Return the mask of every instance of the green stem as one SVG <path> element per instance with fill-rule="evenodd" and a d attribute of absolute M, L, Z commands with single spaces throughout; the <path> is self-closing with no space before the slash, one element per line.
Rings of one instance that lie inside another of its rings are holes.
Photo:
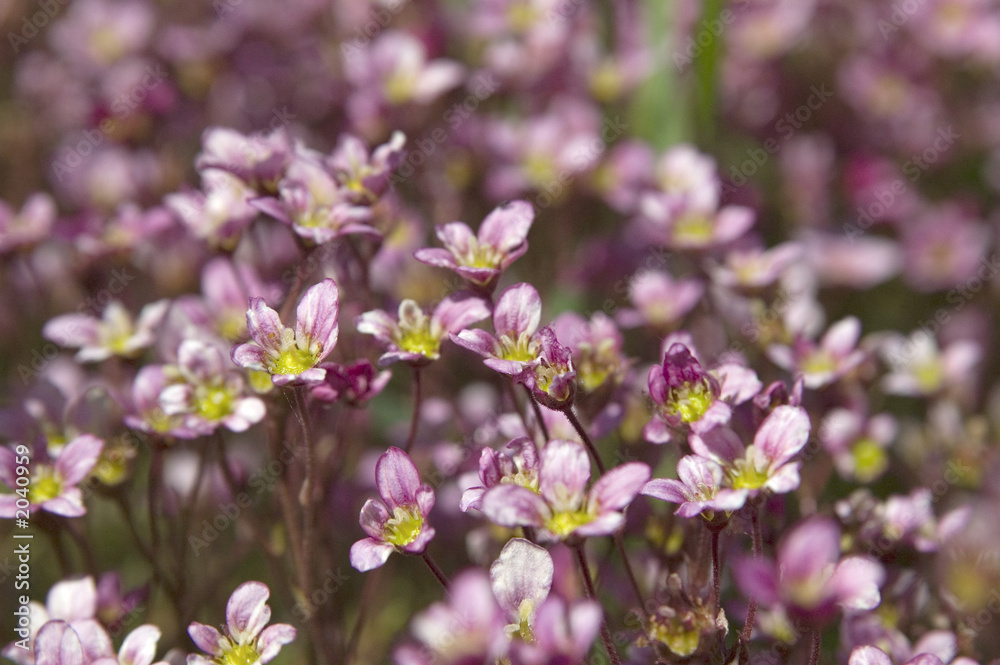
<path fill-rule="evenodd" d="M 576 554 L 577 560 L 588 598 L 597 601 L 596 591 L 591 577 L 584 550 L 584 544 L 580 543 L 573 548 Z M 604 646 L 612 665 L 621 665 L 621 660 L 613 641 L 610 631 L 607 625 L 606 619 L 602 617 L 601 628 L 601 638 Z"/>
<path fill-rule="evenodd" d="M 604 475 L 606 469 L 592 440 L 573 410 L 572 405 L 563 410 L 563 412 L 583 441 L 594 460 L 598 469 L 600 475 Z"/>

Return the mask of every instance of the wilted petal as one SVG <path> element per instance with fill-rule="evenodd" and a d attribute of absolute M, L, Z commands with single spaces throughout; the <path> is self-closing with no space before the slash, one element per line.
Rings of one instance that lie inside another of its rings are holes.
<path fill-rule="evenodd" d="M 417 504 L 417 493 L 421 486 L 419 474 L 409 455 L 397 447 L 391 447 L 379 459 L 376 465 L 376 482 L 380 495 L 390 509 L 400 506 L 413 506 Z"/>
<path fill-rule="evenodd" d="M 554 570 L 552 558 L 545 549 L 521 538 L 514 538 L 507 542 L 497 559 L 490 568 L 491 585 L 497 601 L 512 622 L 518 623 L 519 609 L 523 601 L 527 600 L 536 608 L 547 596 L 551 588 Z"/>
<path fill-rule="evenodd" d="M 337 320 L 339 309 L 339 292 L 336 282 L 332 279 L 328 278 L 307 289 L 296 310 L 296 340 L 306 339 L 312 343 L 319 342 L 321 349 L 320 360 L 326 356 L 336 345 L 339 329 Z"/>
<path fill-rule="evenodd" d="M 365 538 L 354 543 L 351 548 L 349 556 L 352 567 L 361 572 L 365 572 L 382 566 L 386 561 L 395 548 L 390 544 L 371 538 Z"/>
<path fill-rule="evenodd" d="M 255 639 L 271 618 L 271 609 L 265 604 L 270 594 L 267 585 L 256 581 L 249 581 L 240 585 L 231 595 L 226 608 L 227 625 L 231 636 L 241 644 L 245 644 Z"/>
<path fill-rule="evenodd" d="M 495 306 L 493 319 L 495 332 L 499 338 L 506 335 L 516 339 L 523 333 L 533 334 L 537 329 L 540 321 L 541 309 L 541 299 L 535 287 L 527 283 L 520 283 L 507 288 L 500 296 Z"/>

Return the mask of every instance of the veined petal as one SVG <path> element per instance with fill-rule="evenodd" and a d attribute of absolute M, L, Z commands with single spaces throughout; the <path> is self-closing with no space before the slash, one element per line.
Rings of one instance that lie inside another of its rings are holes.
<path fill-rule="evenodd" d="M 411 507 L 417 505 L 417 493 L 421 488 L 419 473 L 411 459 L 403 450 L 391 446 L 378 460 L 376 466 L 376 483 L 380 494 L 390 510 L 398 506 Z"/>
<path fill-rule="evenodd" d="M 452 253 L 446 249 L 438 248 L 423 248 L 414 252 L 414 258 L 419 261 L 426 264 L 437 267 L 451 269 L 455 270 L 458 266 Z"/>
<path fill-rule="evenodd" d="M 527 234 L 534 220 L 534 209 L 529 202 L 522 200 L 515 200 L 496 208 L 483 221 L 478 232 L 478 238 L 481 244 L 486 244 L 505 253 L 515 249 L 525 242 Z"/>
<path fill-rule="evenodd" d="M 393 334 L 397 326 L 395 320 L 386 312 L 382 310 L 373 310 L 364 313 L 357 317 L 355 324 L 356 330 L 361 333 L 374 336 L 378 341 L 384 344 L 391 343 L 393 338 Z"/>
<path fill-rule="evenodd" d="M 223 655 L 228 644 L 226 639 L 216 628 L 197 622 L 192 622 L 188 627 L 187 631 L 192 640 L 197 647 L 204 652 L 216 657 Z"/>
<path fill-rule="evenodd" d="M 489 308 L 483 299 L 473 297 L 460 299 L 450 296 L 442 301 L 435 309 L 431 317 L 432 325 L 443 333 L 456 333 L 475 323 L 484 320 L 490 316 Z"/>
<path fill-rule="evenodd" d="M 365 538 L 354 543 L 351 548 L 349 557 L 352 567 L 361 572 L 365 572 L 382 566 L 395 549 L 391 544 L 370 538 Z"/>
<path fill-rule="evenodd" d="M 501 350 L 497 339 L 489 333 L 483 330 L 477 329 L 466 329 L 458 333 L 449 335 L 453 341 L 458 345 L 475 352 L 486 358 L 499 356 Z"/>
<path fill-rule="evenodd" d="M 263 298 L 252 296 L 249 300 L 249 308 L 246 314 L 248 331 L 254 341 L 266 350 L 279 354 L 281 350 L 281 345 L 284 327 L 281 322 L 277 312 L 266 304 Z M 234 350 L 234 360 L 243 366 L 241 362 L 236 359 L 236 351 L 248 345 L 243 345 Z"/>
<path fill-rule="evenodd" d="M 68 489 L 64 488 L 62 494 L 41 504 L 41 508 L 49 512 L 67 517 L 78 517 L 86 514 L 86 509 L 83 504 L 82 492 L 76 486 Z"/>
<path fill-rule="evenodd" d="M 507 614 L 510 621 L 517 622 L 522 603 L 526 600 L 535 608 L 548 596 L 553 581 L 554 567 L 551 555 L 543 548 L 521 538 L 514 538 L 507 542 L 496 561 L 491 565 L 490 572 L 491 585 L 498 604 Z"/>
<path fill-rule="evenodd" d="M 227 625 L 231 636 L 240 644 L 247 644 L 256 638 L 270 620 L 271 611 L 266 602 L 270 594 L 267 585 L 256 581 L 249 581 L 240 585 L 231 595 L 226 608 Z"/>
<path fill-rule="evenodd" d="M 377 539 L 382 539 L 386 522 L 390 519 L 391 515 L 383 503 L 375 499 L 368 499 L 362 508 L 360 513 L 359 522 L 363 530 L 370 536 Z"/>
<path fill-rule="evenodd" d="M 88 576 L 79 579 L 62 581 L 53 586 L 46 597 L 46 607 L 49 611 L 52 618 L 71 622 L 94 618 L 97 608 L 97 591 L 93 577 Z"/>
<path fill-rule="evenodd" d="M 673 503 L 682 504 L 688 501 L 685 485 L 681 482 L 675 479 L 652 479 L 644 485 L 640 492 L 641 494 Z"/>
<path fill-rule="evenodd" d="M 435 232 L 438 238 L 447 249 L 455 255 L 460 256 L 467 254 L 470 249 L 471 243 L 475 238 L 470 228 L 465 224 L 461 222 L 452 222 L 443 225 L 437 226 Z"/>
<path fill-rule="evenodd" d="M 231 355 L 232 360 L 236 365 L 244 368 L 262 371 L 268 371 L 264 362 L 267 355 L 266 349 L 255 343 L 244 343 L 233 348 Z"/>
<path fill-rule="evenodd" d="M 853 649 L 850 655 L 848 665 L 893 665 L 891 660 L 887 654 L 880 649 L 874 646 L 864 646 Z"/>
<path fill-rule="evenodd" d="M 580 443 L 555 438 L 547 444 L 541 453 L 539 490 L 542 495 L 555 512 L 568 510 L 574 511 L 582 507 L 586 486 L 590 479 L 591 467 L 587 452 Z"/>
<path fill-rule="evenodd" d="M 622 510 L 630 503 L 650 479 L 651 473 L 649 466 L 641 462 L 630 462 L 610 470 L 596 482 L 590 490 L 589 497 L 591 504 L 597 506 L 598 512 Z"/>
<path fill-rule="evenodd" d="M 268 662 L 274 658 L 279 652 L 281 647 L 293 641 L 297 637 L 297 632 L 296 628 L 288 624 L 275 624 L 264 629 L 261 633 L 258 640 L 257 649 L 260 656 L 260 662 L 263 664 Z"/>
<path fill-rule="evenodd" d="M 721 463 L 728 463 L 744 456 L 745 448 L 737 433 L 727 427 L 717 427 L 701 434 L 692 434 L 689 439 L 692 451 L 697 455 Z"/>
<path fill-rule="evenodd" d="M 123 665 L 151 665 L 155 656 L 157 643 L 161 635 L 160 629 L 152 624 L 145 624 L 132 631 L 124 640 L 118 654 L 118 664 Z"/>
<path fill-rule="evenodd" d="M 297 307 L 296 314 L 296 340 L 309 340 L 310 344 L 318 342 L 322 348 L 318 359 L 322 360 L 333 349 L 337 342 L 339 330 L 337 318 L 339 310 L 339 291 L 336 283 L 333 279 L 327 278 L 307 290 Z"/>
<path fill-rule="evenodd" d="M 523 333 L 532 334 L 537 330 L 540 321 L 541 309 L 541 299 L 535 287 L 527 283 L 519 283 L 508 288 L 501 294 L 495 306 L 493 318 L 496 335 L 500 337 L 506 335 L 516 339 Z"/>
<path fill-rule="evenodd" d="M 810 420 L 805 410 L 800 407 L 787 406 L 783 405 L 776 408 L 764 421 L 758 430 L 754 438 L 754 446 L 776 465 L 783 464 L 802 449 L 808 441 L 810 430 Z"/>
<path fill-rule="evenodd" d="M 51 621 L 40 628 L 34 642 L 35 661 L 36 665 L 84 665 L 84 653 L 81 641 L 76 632 L 65 621 Z"/>
<path fill-rule="evenodd" d="M 491 488 L 484 494 L 480 510 L 493 522 L 501 526 L 512 527 L 524 525 L 535 526 L 543 526 L 545 519 L 550 513 L 549 508 L 541 497 L 530 490 L 520 486 L 507 484 Z"/>

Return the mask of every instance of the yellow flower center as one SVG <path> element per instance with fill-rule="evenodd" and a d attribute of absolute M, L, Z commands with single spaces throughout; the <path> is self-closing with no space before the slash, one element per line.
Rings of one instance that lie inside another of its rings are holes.
<path fill-rule="evenodd" d="M 537 343 L 532 343 L 531 336 L 526 332 L 522 332 L 517 340 L 507 335 L 502 336 L 499 341 L 501 348 L 501 358 L 506 360 L 528 362 L 535 359 L 537 352 Z"/>
<path fill-rule="evenodd" d="M 648 632 L 650 639 L 666 645 L 672 653 L 680 657 L 688 657 L 697 650 L 700 639 L 700 631 L 695 627 L 687 626 L 677 616 L 667 620 L 655 620 L 651 625 Z"/>
<path fill-rule="evenodd" d="M 836 361 L 832 355 L 824 349 L 819 349 L 809 354 L 803 361 L 801 367 L 803 372 L 807 374 L 823 374 L 832 372 L 836 370 Z"/>
<path fill-rule="evenodd" d="M 195 406 L 196 412 L 207 420 L 216 421 L 228 416 L 232 412 L 233 394 L 223 386 L 212 387 L 200 386 L 195 390 Z"/>
<path fill-rule="evenodd" d="M 943 372 L 939 362 L 935 360 L 918 363 L 913 369 L 913 374 L 921 390 L 927 393 L 934 392 L 941 387 L 943 380 Z"/>
<path fill-rule="evenodd" d="M 394 340 L 399 347 L 407 352 L 419 354 L 431 359 L 435 359 L 439 357 L 441 338 L 432 332 L 430 320 L 414 302 L 413 305 L 404 312 L 401 307 L 401 314 Z"/>
<path fill-rule="evenodd" d="M 679 415 L 685 423 L 691 423 L 700 420 L 715 401 L 715 397 L 706 381 L 693 384 L 687 383 L 670 391 L 670 399 L 666 407 L 668 412 L 673 415 Z"/>
<path fill-rule="evenodd" d="M 36 469 L 33 475 L 29 492 L 29 501 L 33 504 L 40 504 L 55 498 L 61 494 L 62 486 L 60 480 L 56 477 L 53 468 L 42 466 Z"/>
<path fill-rule="evenodd" d="M 465 253 L 455 257 L 460 264 L 468 267 L 481 268 L 497 268 L 501 262 L 501 255 L 495 248 L 488 244 L 480 244 L 477 238 L 471 237 L 469 240 L 469 245 Z"/>
<path fill-rule="evenodd" d="M 415 541 L 422 529 L 424 520 L 422 515 L 413 508 L 407 508 L 398 506 L 394 509 L 393 517 L 388 520 L 385 526 L 384 533 L 385 540 L 396 547 L 403 547 Z"/>
<path fill-rule="evenodd" d="M 291 347 L 284 349 L 279 357 L 271 363 L 270 368 L 271 374 L 299 374 L 313 367 L 316 362 L 316 356 L 309 351 L 300 348 L 296 346 Z"/>
<path fill-rule="evenodd" d="M 235 645 L 216 660 L 221 665 L 253 665 L 259 661 L 260 655 L 252 645 Z"/>
<path fill-rule="evenodd" d="M 752 463 L 753 446 L 750 446 L 747 450 L 746 458 L 734 460 L 733 466 L 729 471 L 731 486 L 735 489 L 743 489 L 754 490 L 762 488 L 769 478 L 768 469 L 759 469 Z"/>
<path fill-rule="evenodd" d="M 578 528 L 589 523 L 593 520 L 594 517 L 583 511 L 565 511 L 556 513 L 546 521 L 545 525 L 547 529 L 560 538 L 564 538 L 570 535 Z"/>
<path fill-rule="evenodd" d="M 886 452 L 877 442 L 870 438 L 863 438 L 855 443 L 850 450 L 854 461 L 854 474 L 860 481 L 867 482 L 873 480 L 879 476 L 886 470 L 888 463 Z"/>
<path fill-rule="evenodd" d="M 714 234 L 714 220 L 705 214 L 696 212 L 691 212 L 681 216 L 675 223 L 672 230 L 673 240 L 686 244 L 693 244 L 698 245 L 706 243 L 711 240 Z"/>

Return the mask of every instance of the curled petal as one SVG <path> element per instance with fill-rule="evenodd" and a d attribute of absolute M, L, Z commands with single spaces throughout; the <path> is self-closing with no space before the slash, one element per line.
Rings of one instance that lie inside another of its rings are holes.
<path fill-rule="evenodd" d="M 281 350 L 281 344 L 284 328 L 277 312 L 267 305 L 263 298 L 251 297 L 249 301 L 250 306 L 246 313 L 247 321 L 247 330 L 255 342 L 266 350 L 278 354 Z M 246 366 L 236 359 L 234 349 L 234 360 L 242 366 Z"/>
<path fill-rule="evenodd" d="M 192 640 L 197 647 L 204 652 L 216 657 L 223 655 L 228 645 L 226 638 L 217 630 L 213 627 L 197 622 L 192 622 L 189 626 L 187 631 Z"/>

